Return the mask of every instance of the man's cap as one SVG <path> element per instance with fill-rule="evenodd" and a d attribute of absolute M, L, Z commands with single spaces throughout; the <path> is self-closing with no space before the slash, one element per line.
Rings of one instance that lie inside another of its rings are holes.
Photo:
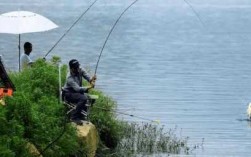
<path fill-rule="evenodd" d="M 78 61 L 79 60 L 73 59 L 69 61 L 69 66 L 71 70 L 72 68 L 75 69 L 79 68 L 79 64 L 80 65 Z"/>

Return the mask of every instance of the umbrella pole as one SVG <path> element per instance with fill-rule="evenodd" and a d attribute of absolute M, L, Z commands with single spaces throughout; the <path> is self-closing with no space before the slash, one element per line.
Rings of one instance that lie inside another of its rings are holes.
<path fill-rule="evenodd" d="M 18 47 L 19 51 L 19 73 L 20 71 L 20 45 L 21 37 L 19 33 L 19 43 Z"/>

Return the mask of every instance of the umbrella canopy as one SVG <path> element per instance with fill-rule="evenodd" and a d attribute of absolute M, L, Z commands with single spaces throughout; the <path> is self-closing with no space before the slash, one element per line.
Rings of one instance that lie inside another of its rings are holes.
<path fill-rule="evenodd" d="M 20 70 L 20 42 L 21 38 L 20 34 L 29 33 L 40 32 L 50 30 L 58 27 L 57 25 L 48 19 L 43 16 L 32 12 L 26 11 L 15 11 L 6 13 L 0 15 L 0 33 L 17 34 L 19 35 L 19 46 L 18 44 L 19 52 L 19 72 Z"/>
<path fill-rule="evenodd" d="M 6 13 L 0 15 L 0 33 L 18 34 L 29 33 L 45 31 L 53 29 L 58 27 L 57 25 L 48 19 L 43 16 L 32 12 L 24 11 L 15 11 Z"/>

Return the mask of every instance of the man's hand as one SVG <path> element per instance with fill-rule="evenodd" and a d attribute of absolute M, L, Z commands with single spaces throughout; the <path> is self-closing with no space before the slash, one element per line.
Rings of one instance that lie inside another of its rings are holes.
<path fill-rule="evenodd" d="M 90 82 L 90 83 L 94 82 L 94 84 L 97 78 L 95 74 L 91 79 Z"/>
<path fill-rule="evenodd" d="M 90 85 L 91 88 L 94 88 L 95 84 L 95 82 L 92 82 Z"/>
<path fill-rule="evenodd" d="M 90 86 L 87 87 L 87 91 L 88 90 L 92 88 L 94 88 L 95 84 L 94 83 L 90 83 Z"/>

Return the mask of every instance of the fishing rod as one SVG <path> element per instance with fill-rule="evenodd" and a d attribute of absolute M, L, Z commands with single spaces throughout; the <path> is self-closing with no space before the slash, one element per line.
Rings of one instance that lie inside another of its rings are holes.
<path fill-rule="evenodd" d="M 96 76 L 97 70 L 101 56 L 105 46 L 110 36 L 116 25 L 125 12 L 133 5 L 139 0 L 136 0 L 130 4 L 120 15 L 114 24 L 109 33 L 108 36 L 107 36 L 102 48 L 98 58 L 97 63 L 95 69 L 95 73 L 94 73 Z"/>
<path fill-rule="evenodd" d="M 96 0 L 80 15 L 80 16 L 71 26 L 61 37 L 51 49 L 47 52 L 43 58 L 45 59 L 47 56 L 57 45 L 64 37 L 73 27 L 86 13 L 90 10 L 90 8 L 98 1 Z"/>
<path fill-rule="evenodd" d="M 190 3 L 186 0 L 183 0 L 192 10 L 195 15 L 203 26 L 203 27 L 207 27 L 206 26 L 203 21 L 200 17 L 200 16 Z"/>
<path fill-rule="evenodd" d="M 146 118 L 140 116 L 132 115 L 134 114 L 129 114 L 122 112 L 117 111 L 109 109 L 108 109 L 101 107 L 94 106 L 93 108 L 96 108 L 104 111 L 117 113 L 118 114 L 124 115 L 136 118 L 143 120 L 149 121 L 155 123 L 160 124 L 160 120 L 154 120 Z"/>

